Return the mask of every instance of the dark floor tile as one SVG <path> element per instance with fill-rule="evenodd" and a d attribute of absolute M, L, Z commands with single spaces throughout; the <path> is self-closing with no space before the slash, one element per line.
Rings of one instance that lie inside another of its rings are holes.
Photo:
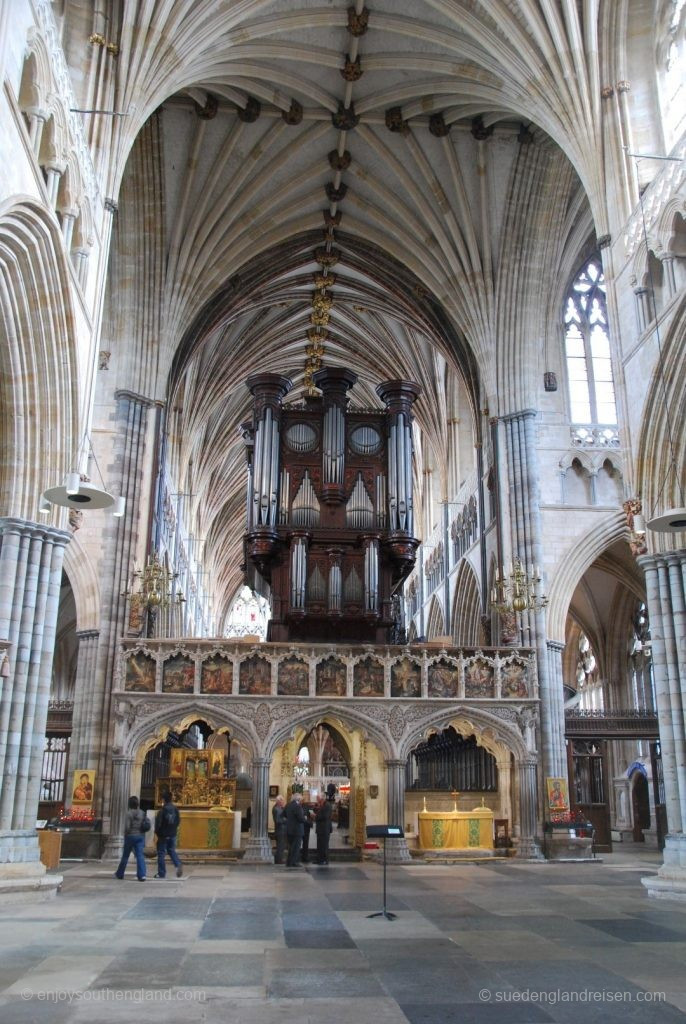
<path fill-rule="evenodd" d="M 208 913 L 212 916 L 219 914 L 250 915 L 260 915 L 277 914 L 279 910 L 279 900 L 274 897 L 251 897 L 237 896 L 235 897 L 219 897 L 212 900 Z"/>
<path fill-rule="evenodd" d="M 684 936 L 677 931 L 649 921 L 633 918 L 609 919 L 585 919 L 585 925 L 625 942 L 684 942 Z"/>
<path fill-rule="evenodd" d="M 309 872 L 310 877 L 324 884 L 331 884 L 332 882 L 347 881 L 367 881 L 367 876 L 362 869 L 353 867 L 341 867 L 335 866 L 329 872 L 325 871 L 312 869 Z"/>
<path fill-rule="evenodd" d="M 236 954 L 227 955 L 209 954 L 194 954 L 188 956 L 181 966 L 177 983 L 179 987 L 196 988 L 240 986 L 261 986 L 263 982 L 264 960 L 261 956 Z"/>
<path fill-rule="evenodd" d="M 310 928 L 302 930 L 288 930 L 283 932 L 286 946 L 290 948 L 317 949 L 338 949 L 355 948 L 355 943 L 344 929 L 317 930 Z"/>
<path fill-rule="evenodd" d="M 74 1005 L 67 1002 L 50 1002 L 36 999 L 24 1000 L 19 997 L 0 997 L 0 1019 L 3 1024 L 66 1024 L 73 1019 Z"/>
<path fill-rule="evenodd" d="M 221 913 L 208 916 L 205 920 L 199 934 L 199 939 L 230 939 L 263 940 L 280 938 L 282 933 L 279 919 L 271 915 L 265 914 L 237 915 Z"/>
<path fill-rule="evenodd" d="M 376 978 L 370 973 L 358 970 L 348 971 L 331 968 L 308 970 L 277 970 L 272 973 L 267 989 L 267 997 L 273 999 L 301 998 L 310 999 L 324 999 L 339 998 L 349 1000 L 357 998 L 382 997 L 386 995 Z"/>
<path fill-rule="evenodd" d="M 205 918 L 211 903 L 210 899 L 173 896 L 161 897 L 147 897 L 140 900 L 123 916 L 128 919 L 152 919 L 169 920 L 174 919 Z"/>
<path fill-rule="evenodd" d="M 150 989 L 167 988 L 176 985 L 181 963 L 186 955 L 185 948 L 169 947 L 132 947 L 124 954 L 115 958 L 96 979 L 91 988 L 100 990 L 108 988 L 113 990 Z"/>
<path fill-rule="evenodd" d="M 343 930 L 343 926 L 339 918 L 329 910 L 328 913 L 313 914 L 288 912 L 282 914 L 282 922 L 284 931 L 292 930 L 297 931 L 311 929 L 319 931 L 326 930 Z"/>
<path fill-rule="evenodd" d="M 366 910 L 373 911 L 378 909 L 382 904 L 382 897 L 375 893 L 369 892 L 354 892 L 346 893 L 327 893 L 327 899 L 332 908 L 337 911 Z M 406 903 L 390 895 L 387 899 L 387 907 L 391 910 L 407 910 L 411 908 Z"/>
<path fill-rule="evenodd" d="M 484 1003 L 461 1003 L 457 1005 L 449 1003 L 408 1003 L 400 1002 L 400 1008 L 411 1024 L 540 1024 L 555 1020 L 540 1007 L 508 1004 L 503 1005 Z"/>

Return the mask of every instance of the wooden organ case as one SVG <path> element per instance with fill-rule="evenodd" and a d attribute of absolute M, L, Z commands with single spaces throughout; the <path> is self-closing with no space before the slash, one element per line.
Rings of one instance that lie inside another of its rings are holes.
<path fill-rule="evenodd" d="M 412 488 L 412 406 L 421 391 L 415 383 L 391 379 L 376 387 L 385 409 L 349 409 L 347 393 L 358 378 L 347 368 L 326 368 L 313 375 L 321 396 L 309 397 L 295 407 L 282 404 L 292 382 L 279 374 L 257 373 L 246 380 L 254 400 L 253 422 L 244 430 L 248 459 L 246 558 L 271 585 L 272 612 L 268 640 L 282 641 L 392 643 L 392 593 L 413 568 L 418 541 L 414 536 Z"/>

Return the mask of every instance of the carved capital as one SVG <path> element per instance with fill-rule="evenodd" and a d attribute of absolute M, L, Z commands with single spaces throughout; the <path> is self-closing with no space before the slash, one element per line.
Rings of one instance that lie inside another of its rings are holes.
<path fill-rule="evenodd" d="M 443 113 L 439 112 L 431 115 L 429 122 L 429 130 L 432 135 L 439 138 L 448 136 L 450 131 L 449 126 L 445 124 Z"/>
<path fill-rule="evenodd" d="M 359 55 L 354 61 L 351 61 L 350 56 L 346 54 L 346 60 L 343 68 L 339 69 L 344 80 L 351 82 L 359 80 L 363 74 L 363 70 L 361 66 L 361 63 Z"/>
<path fill-rule="evenodd" d="M 337 130 L 346 131 L 354 129 L 359 122 L 359 116 L 355 114 L 354 105 L 352 102 L 349 107 L 345 107 L 340 102 L 337 111 L 332 114 L 332 121 L 333 125 Z"/>
<path fill-rule="evenodd" d="M 282 117 L 285 123 L 289 125 L 296 125 L 300 124 L 303 118 L 303 106 L 296 100 L 292 98 L 289 110 L 282 112 Z"/>
<path fill-rule="evenodd" d="M 329 164 L 332 169 L 336 171 L 343 171 L 349 168 L 351 161 L 351 155 L 349 151 L 344 150 L 343 154 L 339 154 L 337 150 L 333 150 L 329 152 L 328 157 Z"/>
<path fill-rule="evenodd" d="M 366 7 L 358 14 L 353 6 L 348 7 L 348 30 L 352 36 L 359 37 L 365 34 L 368 28 L 369 11 Z"/>
<path fill-rule="evenodd" d="M 252 123 L 257 120 L 261 112 L 261 104 L 255 97 L 248 97 L 245 108 L 238 108 L 237 112 L 239 120 L 245 123 Z"/>
<path fill-rule="evenodd" d="M 385 116 L 385 123 L 389 131 L 406 135 L 409 133 L 410 129 L 408 122 L 402 118 L 402 108 L 398 106 L 386 109 Z"/>

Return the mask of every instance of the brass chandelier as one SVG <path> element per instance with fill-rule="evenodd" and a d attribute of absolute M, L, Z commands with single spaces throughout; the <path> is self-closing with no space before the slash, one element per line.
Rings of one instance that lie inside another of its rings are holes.
<path fill-rule="evenodd" d="M 504 567 L 496 569 L 495 582 L 491 590 L 491 598 L 490 603 L 492 610 L 500 614 L 519 613 L 529 610 L 540 610 L 547 605 L 547 597 L 537 592 L 541 582 L 540 569 L 532 564 L 528 570 L 519 557 L 515 556 L 506 574 Z"/>

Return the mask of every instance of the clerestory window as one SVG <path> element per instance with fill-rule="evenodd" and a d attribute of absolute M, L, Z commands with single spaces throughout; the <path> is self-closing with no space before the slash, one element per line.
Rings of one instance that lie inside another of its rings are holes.
<path fill-rule="evenodd" d="M 566 300 L 565 316 L 565 342 L 572 423 L 577 424 L 616 425 L 617 421 L 608 329 L 606 290 L 600 259 L 594 256 L 584 267 L 575 279 Z"/>

